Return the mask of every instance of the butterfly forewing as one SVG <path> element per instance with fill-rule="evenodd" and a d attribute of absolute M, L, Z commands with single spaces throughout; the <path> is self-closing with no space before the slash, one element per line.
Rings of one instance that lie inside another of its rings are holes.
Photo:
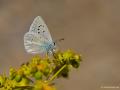
<path fill-rule="evenodd" d="M 50 41 L 52 41 L 52 39 L 49 31 L 46 24 L 45 23 L 43 19 L 39 16 L 37 16 L 34 20 L 30 27 L 29 33 L 30 32 L 38 34 L 43 37 L 49 40 Z"/>

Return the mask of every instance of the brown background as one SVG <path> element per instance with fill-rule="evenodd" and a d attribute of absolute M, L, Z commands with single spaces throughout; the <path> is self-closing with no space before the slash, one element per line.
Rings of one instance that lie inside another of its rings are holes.
<path fill-rule="evenodd" d="M 78 70 L 73 70 L 70 75 L 70 78 L 66 80 L 62 79 L 57 82 L 57 86 L 59 90 L 107 90 L 99 87 L 104 86 L 120 86 L 120 0 L 0 0 L 0 73 L 4 72 L 8 72 L 9 67 L 12 66 L 16 67 L 22 63 L 30 59 L 31 55 L 26 53 L 24 48 L 23 39 L 24 34 L 29 30 L 30 25 L 35 17 L 39 15 L 43 17 L 54 39 L 57 39 L 63 37 L 66 39 L 60 45 L 63 50 L 70 48 L 83 55 L 83 62 Z M 109 90 L 119 90 L 114 88 L 112 89 L 106 89 Z"/>

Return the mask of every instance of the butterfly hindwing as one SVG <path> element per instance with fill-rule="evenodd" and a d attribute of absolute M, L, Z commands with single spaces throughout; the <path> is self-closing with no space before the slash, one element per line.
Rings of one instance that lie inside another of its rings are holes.
<path fill-rule="evenodd" d="M 29 33 L 29 32 L 25 34 L 24 37 L 24 44 L 25 48 L 28 53 L 43 53 L 47 51 L 46 48 L 47 50 L 47 46 L 50 42 L 43 37 L 39 36 L 40 35 L 33 33 Z"/>

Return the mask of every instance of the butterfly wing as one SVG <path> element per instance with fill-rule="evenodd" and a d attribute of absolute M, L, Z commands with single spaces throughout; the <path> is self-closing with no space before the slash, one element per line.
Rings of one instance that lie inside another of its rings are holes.
<path fill-rule="evenodd" d="M 46 53 L 47 52 L 48 44 L 49 46 L 51 42 L 50 42 L 46 39 L 43 37 L 37 34 L 28 32 L 24 35 L 24 44 L 25 48 L 28 53 Z"/>
<path fill-rule="evenodd" d="M 24 44 L 25 48 L 28 53 L 45 53 L 52 50 L 55 46 L 54 47 L 53 42 L 49 31 L 47 27 L 47 26 L 43 20 L 40 16 L 37 16 L 34 20 L 30 27 L 29 33 L 28 31 L 24 36 Z"/>
<path fill-rule="evenodd" d="M 33 23 L 31 24 L 29 32 L 38 34 L 43 37 L 52 42 L 52 39 L 49 31 L 47 26 L 44 21 L 41 17 L 42 16 L 37 16 L 33 21 Z"/>

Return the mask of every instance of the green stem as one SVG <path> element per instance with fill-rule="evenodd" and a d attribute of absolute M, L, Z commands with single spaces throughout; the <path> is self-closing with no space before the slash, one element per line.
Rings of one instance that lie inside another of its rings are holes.
<path fill-rule="evenodd" d="M 26 76 L 24 77 L 30 81 L 30 82 L 34 83 L 35 82 Z"/>
<path fill-rule="evenodd" d="M 66 64 L 64 65 L 52 76 L 49 80 L 49 82 L 55 79 L 56 77 L 67 65 Z"/>
<path fill-rule="evenodd" d="M 18 88 L 23 89 L 28 89 L 28 90 L 33 88 L 33 86 L 15 86 L 17 87 L 13 88 L 13 90 L 20 89 Z"/>

